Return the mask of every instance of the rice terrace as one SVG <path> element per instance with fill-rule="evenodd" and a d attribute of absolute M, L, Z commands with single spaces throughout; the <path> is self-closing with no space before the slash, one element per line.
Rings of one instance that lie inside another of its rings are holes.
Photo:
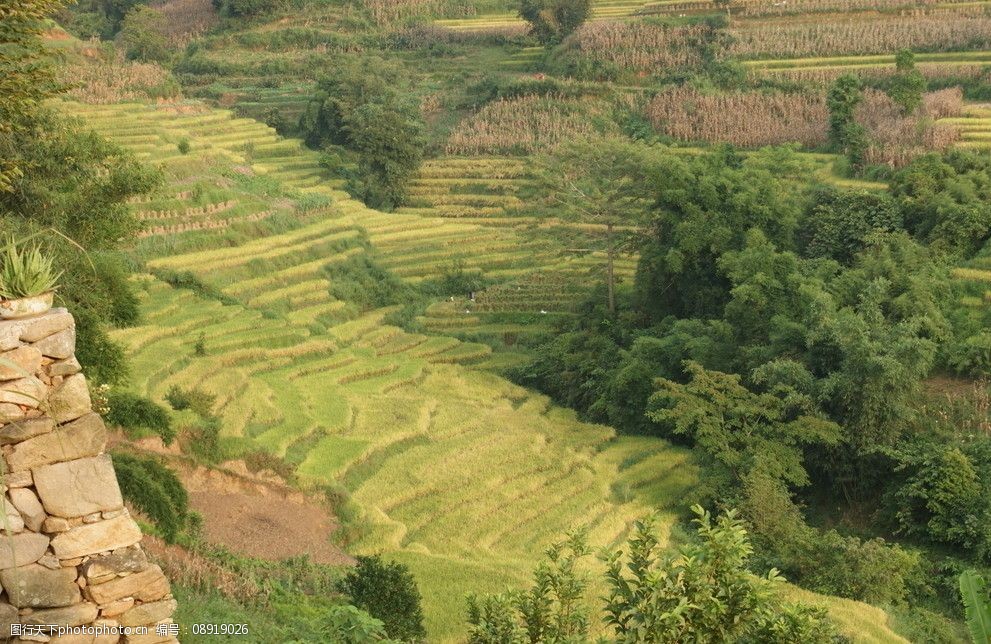
<path fill-rule="evenodd" d="M 9 554 L 0 553 L 0 640 L 70 642 L 592 643 L 991 642 L 991 2 L 978 0 L 8 0 L 0 8 L 0 422 Z"/>

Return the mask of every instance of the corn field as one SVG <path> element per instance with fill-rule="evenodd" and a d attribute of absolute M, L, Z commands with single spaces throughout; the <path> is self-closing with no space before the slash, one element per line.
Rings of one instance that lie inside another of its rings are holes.
<path fill-rule="evenodd" d="M 706 94 L 684 86 L 659 93 L 647 106 L 647 117 L 657 129 L 674 138 L 685 141 L 728 142 L 741 147 L 756 147 L 796 142 L 808 147 L 819 147 L 827 141 L 829 113 L 824 93 L 769 93 L 749 92 Z M 924 152 L 946 149 L 960 137 L 956 128 L 933 122 L 938 119 L 959 114 L 963 105 L 962 92 L 958 87 L 925 94 L 921 108 L 915 115 L 903 116 L 897 105 L 884 93 L 876 90 L 867 90 L 856 112 L 857 121 L 866 127 L 869 136 L 868 161 L 898 168 Z"/>
<path fill-rule="evenodd" d="M 612 63 L 622 68 L 638 71 L 650 71 L 657 67 L 680 67 L 695 66 L 701 63 L 698 47 L 692 46 L 704 37 L 707 27 L 700 25 L 681 27 L 670 27 L 641 22 L 604 21 L 587 23 L 568 39 L 565 46 L 577 55 L 596 61 Z"/>
<path fill-rule="evenodd" d="M 87 62 L 61 68 L 62 81 L 70 86 L 69 94 L 76 100 L 90 104 L 106 104 L 139 99 L 156 98 L 178 98 L 181 94 L 181 89 L 172 77 L 169 71 L 154 63 L 143 63 L 119 60 Z"/>
<path fill-rule="evenodd" d="M 891 53 L 903 48 L 930 51 L 943 51 L 965 49 L 981 49 L 991 47 L 991 17 L 964 17 L 958 16 L 951 20 L 934 18 L 900 18 L 888 20 L 761 25 L 730 30 L 735 41 L 730 48 L 730 54 L 745 58 L 764 58 L 779 57 L 788 58 L 839 55 L 858 55 Z"/>
<path fill-rule="evenodd" d="M 462 121 L 454 130 L 448 140 L 445 152 L 450 155 L 512 154 L 544 152 L 565 141 L 593 134 L 596 130 L 591 119 L 602 109 L 591 102 L 565 98 L 561 96 L 534 96 L 530 95 L 511 99 L 500 99 L 485 106 L 477 114 Z"/>
<path fill-rule="evenodd" d="M 916 157 L 928 152 L 945 150 L 959 138 L 959 131 L 951 126 L 931 122 L 938 116 L 952 114 L 953 105 L 962 106 L 962 95 L 950 90 L 925 97 L 922 109 L 915 114 L 903 117 L 899 106 L 884 93 L 872 88 L 864 91 L 864 99 L 857 108 L 855 114 L 857 121 L 866 128 L 870 140 L 866 156 L 868 163 L 896 167 L 904 166 Z"/>
<path fill-rule="evenodd" d="M 364 0 L 364 4 L 378 25 L 390 25 L 412 17 L 442 15 L 446 16 L 467 17 L 476 15 L 477 11 L 472 3 L 453 0 Z"/>
<path fill-rule="evenodd" d="M 660 92 L 646 107 L 646 116 L 656 128 L 674 138 L 686 141 L 728 142 L 743 147 L 752 147 L 797 142 L 809 147 L 821 145 L 827 138 L 828 110 L 824 95 L 809 93 L 775 93 L 745 92 L 706 94 L 688 87 L 678 87 Z"/>

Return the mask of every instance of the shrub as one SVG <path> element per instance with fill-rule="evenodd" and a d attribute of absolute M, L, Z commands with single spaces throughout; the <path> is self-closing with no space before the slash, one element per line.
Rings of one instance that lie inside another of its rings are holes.
<path fill-rule="evenodd" d="M 175 437 L 175 432 L 172 426 L 170 415 L 166 409 L 154 402 L 144 397 L 127 392 L 114 392 L 108 397 L 109 411 L 107 415 L 108 422 L 131 432 L 142 430 L 149 430 L 160 436 L 165 444 L 171 444 Z"/>
<path fill-rule="evenodd" d="M 179 411 L 187 409 L 191 410 L 201 417 L 206 418 L 212 416 L 212 409 L 216 396 L 203 391 L 197 388 L 185 389 L 177 385 L 171 385 L 165 396 L 166 401 L 171 405 L 174 410 Z"/>
<path fill-rule="evenodd" d="M 191 149 L 191 145 L 188 138 L 183 137 L 178 141 L 177 146 L 178 151 L 182 154 L 185 155 L 189 153 Z"/>
<path fill-rule="evenodd" d="M 582 25 L 591 16 L 591 0 L 521 0 L 519 7 L 519 15 L 531 25 L 531 33 L 543 44 L 549 45 L 558 43 Z"/>
<path fill-rule="evenodd" d="M 192 517 L 188 507 L 188 496 L 181 482 L 173 472 L 153 458 L 147 458 L 119 452 L 114 452 L 112 457 L 121 491 L 124 498 L 153 522 L 167 542 L 174 543 L 181 533 L 192 524 Z"/>
<path fill-rule="evenodd" d="M 125 52 L 128 59 L 146 62 L 166 62 L 170 56 L 170 48 L 166 37 L 167 25 L 165 15 L 159 10 L 146 6 L 137 6 L 127 13 L 123 21 L 118 39 Z"/>
<path fill-rule="evenodd" d="M 383 622 L 389 636 L 405 641 L 421 641 L 426 634 L 423 624 L 423 616 L 420 604 L 421 597 L 414 578 L 405 565 L 397 562 L 384 562 L 379 555 L 357 557 L 357 566 L 348 573 L 341 583 L 341 591 L 347 594 L 357 606 Z"/>
<path fill-rule="evenodd" d="M 421 163 L 424 144 L 422 120 L 419 103 L 396 89 L 400 79 L 399 71 L 378 59 L 363 59 L 361 65 L 354 63 L 342 64 L 318 82 L 318 91 L 300 119 L 300 127 L 309 146 L 319 148 L 339 144 L 357 155 L 358 174 L 349 181 L 349 190 L 372 207 L 389 208 L 401 204 L 405 196 L 405 187 Z"/>

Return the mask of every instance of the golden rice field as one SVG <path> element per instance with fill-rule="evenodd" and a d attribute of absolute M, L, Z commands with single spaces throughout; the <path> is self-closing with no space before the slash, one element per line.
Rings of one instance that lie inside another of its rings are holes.
<path fill-rule="evenodd" d="M 422 590 L 430 642 L 457 642 L 464 633 L 464 593 L 500 591 L 524 583 L 546 544 L 571 527 L 588 524 L 595 545 L 612 545 L 623 539 L 633 520 L 651 509 L 660 511 L 666 538 L 698 473 L 688 452 L 658 439 L 617 437 L 611 428 L 582 422 L 571 412 L 480 367 L 499 360 L 487 345 L 451 338 L 442 320 L 456 319 L 462 302 L 440 302 L 426 311 L 428 333 L 408 333 L 383 321 L 391 309 L 363 310 L 331 296 L 324 267 L 365 252 L 410 283 L 435 277 L 457 258 L 501 281 L 475 299 L 479 328 L 487 328 L 483 316 L 499 311 L 562 314 L 605 261 L 600 251 L 571 254 L 528 238 L 524 229 L 499 217 L 455 217 L 443 207 L 457 205 L 456 195 L 514 195 L 513 182 L 527 182 L 525 163 L 487 157 L 426 163 L 416 184 L 425 203 L 410 212 L 385 215 L 349 199 L 330 182 L 309 183 L 313 155 L 263 129 L 195 104 L 181 110 L 132 104 L 112 107 L 67 106 L 105 134 L 166 169 L 167 186 L 134 207 L 143 220 L 159 222 L 221 216 L 242 206 L 223 184 L 193 195 L 197 169 L 224 163 L 284 185 L 284 194 L 323 193 L 329 202 L 286 231 L 236 239 L 203 229 L 198 250 L 159 253 L 147 261 L 148 270 L 189 271 L 224 295 L 225 303 L 171 287 L 148 273 L 137 278 L 143 324 L 114 333 L 130 350 L 137 389 L 159 401 L 173 384 L 214 393 L 225 440 L 244 449 L 262 449 L 291 462 L 303 482 L 342 484 L 361 508 L 368 528 L 352 550 L 358 553 L 382 552 L 409 565 Z M 829 607 L 843 630 L 857 642 L 898 642 L 882 610 L 854 602 L 814 597 Z M 616 263 L 620 278 L 631 279 L 637 259 L 625 256 Z M 252 195 L 260 212 L 277 209 L 282 198 Z M 160 250 L 190 231 L 164 230 Z M 179 136 L 195 142 L 187 154 L 172 152 Z M 489 325 L 486 332 L 519 332 L 510 325 Z M 198 356 L 194 346 L 201 339 L 205 352 Z"/>

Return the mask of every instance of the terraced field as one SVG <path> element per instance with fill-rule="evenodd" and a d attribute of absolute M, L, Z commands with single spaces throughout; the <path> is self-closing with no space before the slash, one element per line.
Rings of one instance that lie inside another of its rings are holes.
<path fill-rule="evenodd" d="M 887 55 L 840 56 L 810 58 L 781 58 L 743 61 L 744 65 L 755 75 L 770 78 L 784 78 L 789 80 L 827 83 L 841 75 L 851 73 L 873 76 L 881 76 L 892 73 L 895 68 L 895 56 Z M 963 52 L 920 53 L 915 56 L 918 70 L 928 78 L 952 77 L 971 77 L 982 74 L 991 62 L 991 51 L 969 51 Z"/>
<path fill-rule="evenodd" d="M 960 147 L 982 149 L 991 148 L 991 104 L 973 104 L 966 106 L 963 115 L 957 118 L 942 119 L 940 122 L 952 125 L 960 131 L 960 140 L 956 145 Z"/>
<path fill-rule="evenodd" d="M 169 286 L 150 273 L 138 278 L 144 324 L 115 334 L 130 348 L 138 389 L 159 401 L 170 386 L 197 387 L 216 395 L 224 442 L 234 450 L 264 449 L 292 463 L 304 482 L 343 484 L 363 510 L 368 528 L 354 552 L 383 552 L 410 565 L 422 589 L 430 641 L 455 642 L 463 632 L 464 592 L 495 592 L 523 583 L 547 543 L 572 526 L 590 524 L 595 544 L 615 544 L 649 507 L 659 509 L 666 530 L 697 475 L 687 452 L 657 439 L 616 437 L 611 428 L 579 422 L 572 413 L 477 367 L 505 364 L 513 354 L 494 354 L 488 345 L 451 337 L 465 330 L 445 321 L 476 319 L 468 325 L 478 335 L 539 333 L 567 311 L 605 261 L 600 251 L 569 252 L 541 237 L 520 235 L 520 223 L 482 211 L 472 218 L 453 215 L 459 195 L 495 193 L 513 199 L 513 182 L 526 182 L 522 163 L 510 160 L 452 160 L 427 164 L 417 186 L 425 203 L 404 213 L 382 214 L 351 200 L 322 174 L 314 155 L 262 126 L 192 103 L 182 106 L 67 106 L 91 125 L 166 170 L 167 185 L 148 202 L 134 204 L 158 244 L 137 246 L 150 271 L 189 271 L 218 294 L 210 298 Z M 366 310 L 331 296 L 326 267 L 366 254 L 411 284 L 436 277 L 456 260 L 500 283 L 470 300 L 438 302 L 423 317 L 429 334 L 409 333 L 384 322 L 393 309 Z M 277 209 L 297 222 L 283 232 L 230 238 L 209 227 L 183 233 L 171 227 L 237 212 L 242 217 Z M 875 633 L 865 641 L 897 641 L 878 609 L 825 600 L 851 635 Z M 232 204 L 235 188 L 217 179 L 217 165 L 272 183 Z M 323 197 L 324 205 L 299 215 L 284 195 Z M 190 234 L 200 235 L 196 250 L 178 253 L 172 243 Z M 620 278 L 631 278 L 636 258 L 618 261 Z M 505 315 L 531 315 L 532 324 L 504 322 Z M 191 141 L 187 154 L 175 149 L 182 137 Z M 207 173 L 213 183 L 203 189 L 197 173 Z M 458 320 L 462 304 L 477 313 Z"/>
<path fill-rule="evenodd" d="M 628 0 L 592 0 L 592 13 L 593 19 L 614 19 L 656 12 L 658 8 L 674 3 L 663 0 L 658 1 Z M 484 14 L 462 19 L 440 19 L 433 21 L 438 25 L 458 30 L 486 29 L 515 26 L 523 24 L 515 10 L 501 13 Z M 683 1 L 676 4 L 685 4 Z"/>

